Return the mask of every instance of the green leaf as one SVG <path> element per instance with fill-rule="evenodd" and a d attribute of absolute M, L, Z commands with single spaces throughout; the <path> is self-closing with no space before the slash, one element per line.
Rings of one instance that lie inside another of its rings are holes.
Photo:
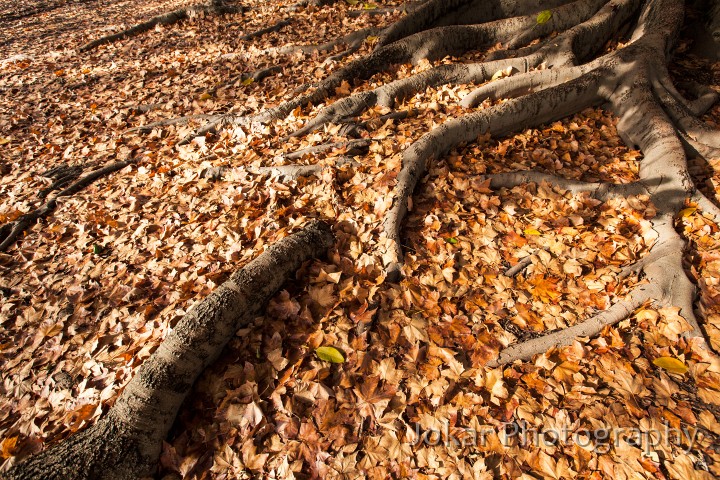
<path fill-rule="evenodd" d="M 345 359 L 340 351 L 333 347 L 320 347 L 315 350 L 315 352 L 319 359 L 325 361 L 333 363 L 344 363 Z"/>
<path fill-rule="evenodd" d="M 249 77 L 244 79 L 243 79 L 241 83 L 246 86 L 252 84 L 254 81 L 253 77 Z"/>
<path fill-rule="evenodd" d="M 671 357 L 660 357 L 653 360 L 653 364 L 668 371 L 672 373 L 683 374 L 688 371 L 688 367 L 681 361 L 675 358 Z"/>
<path fill-rule="evenodd" d="M 445 239 L 446 242 L 454 245 L 459 243 L 459 241 L 454 237 L 450 237 Z"/>
<path fill-rule="evenodd" d="M 539 13 L 537 17 L 537 25 L 541 25 L 547 22 L 551 19 L 552 15 L 552 11 L 548 10 L 544 10 Z"/>
<path fill-rule="evenodd" d="M 95 255 L 99 255 L 102 251 L 102 247 L 100 245 L 94 244 L 93 247 L 93 252 Z"/>

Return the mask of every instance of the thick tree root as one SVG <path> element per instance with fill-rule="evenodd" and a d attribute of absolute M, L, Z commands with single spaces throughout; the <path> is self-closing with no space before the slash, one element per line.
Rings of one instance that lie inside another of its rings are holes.
<path fill-rule="evenodd" d="M 152 18 L 122 31 L 96 39 L 85 44 L 79 48 L 79 52 L 86 52 L 96 48 L 101 45 L 132 37 L 148 31 L 159 25 L 168 26 L 184 20 L 196 13 L 212 15 L 243 13 L 243 7 L 223 5 L 213 1 L 210 5 L 200 4 L 178 9 Z"/>
<path fill-rule="evenodd" d="M 19 217 L 14 223 L 3 225 L 0 229 L 0 253 L 8 249 L 18 238 L 38 220 L 42 219 L 50 215 L 57 207 L 57 199 L 71 196 L 88 186 L 100 178 L 115 172 L 135 162 L 135 158 L 114 163 L 94 171 L 80 178 L 61 191 L 41 206 L 30 212 Z"/>
<path fill-rule="evenodd" d="M 235 273 L 211 294 L 192 308 L 180 321 L 149 359 L 144 362 L 105 416 L 90 428 L 20 463 L 4 475 L 6 480 L 82 480 L 99 479 L 130 480 L 154 474 L 162 445 L 185 397 L 200 373 L 218 357 L 226 344 L 238 330 L 250 324 L 267 301 L 305 261 L 319 256 L 332 246 L 334 239 L 329 226 L 319 221 L 312 221 L 304 228 L 272 245 L 263 253 Z"/>
<path fill-rule="evenodd" d="M 348 17 L 355 18 L 365 15 L 383 15 L 396 12 L 411 13 L 425 3 L 423 0 L 415 2 L 408 2 L 400 6 L 376 8 L 365 8 L 358 10 L 352 10 L 346 13 Z"/>
<path fill-rule="evenodd" d="M 399 279 L 402 260 L 400 233 L 402 221 L 407 211 L 408 201 L 417 183 L 425 173 L 428 162 L 446 153 L 457 144 L 473 141 L 481 134 L 504 135 L 520 127 L 526 128 L 564 117 L 598 102 L 597 88 L 605 74 L 604 70 L 595 70 L 579 78 L 562 85 L 557 86 L 516 99 L 448 121 L 425 135 L 408 148 L 403 154 L 401 170 L 397 177 L 393 203 L 383 222 L 384 235 L 387 240 L 382 243 L 385 248 L 382 255 L 389 281 Z"/>
<path fill-rule="evenodd" d="M 130 133 L 138 131 L 138 132 L 147 133 L 151 132 L 153 129 L 165 126 L 185 124 L 196 119 L 202 119 L 214 121 L 220 117 L 220 115 L 206 114 L 195 114 L 186 116 L 162 120 L 148 124 L 130 128 L 124 131 L 124 133 Z"/>
<path fill-rule="evenodd" d="M 386 70 L 393 65 L 403 63 L 416 63 L 423 59 L 434 60 L 449 55 L 458 55 L 471 50 L 510 40 L 519 34 L 528 30 L 533 30 L 533 38 L 539 38 L 558 30 L 565 30 L 592 17 L 604 4 L 606 0 L 578 0 L 570 4 L 563 5 L 552 10 L 551 20 L 541 25 L 537 23 L 536 15 L 527 15 L 502 19 L 477 25 L 450 25 L 420 32 L 375 50 L 372 54 L 351 62 L 346 66 L 335 72 L 322 82 L 310 93 L 301 95 L 276 107 L 249 118 L 230 116 L 211 122 L 193 134 L 181 140 L 180 144 L 188 143 L 193 137 L 216 131 L 220 128 L 255 122 L 265 123 L 285 117 L 298 106 L 317 105 L 333 94 L 343 81 L 368 78 L 375 74 Z"/>
<path fill-rule="evenodd" d="M 642 285 L 633 290 L 627 298 L 620 301 L 601 313 L 574 326 L 559 330 L 546 335 L 510 346 L 501 351 L 497 358 L 485 364 L 489 368 L 493 368 L 520 360 L 529 360 L 536 355 L 544 353 L 553 348 L 569 345 L 578 338 L 585 337 L 592 337 L 598 334 L 605 326 L 612 325 L 627 318 L 637 309 L 658 294 L 658 290 L 648 285 Z"/>
<path fill-rule="evenodd" d="M 392 25 L 382 36 L 379 41 L 379 48 L 417 33 L 440 26 L 478 24 L 486 23 L 505 18 L 537 14 L 541 10 L 554 8 L 569 3 L 569 0 L 547 0 L 543 2 L 519 2 L 511 0 L 502 0 L 494 2 L 489 2 L 481 0 L 429 0 L 408 15 Z"/>
<path fill-rule="evenodd" d="M 307 177 L 319 174 L 326 169 L 329 165 L 317 164 L 311 164 L 309 165 L 291 165 L 269 166 L 249 169 L 250 172 L 262 175 L 276 176 L 283 179 L 296 180 L 302 177 Z M 220 180 L 225 173 L 230 170 L 230 167 L 215 167 L 206 169 L 201 172 L 200 177 L 211 180 Z M 334 158 L 334 167 L 341 167 L 347 165 L 357 165 L 358 163 L 351 157 L 343 156 Z"/>
<path fill-rule="evenodd" d="M 545 62 L 555 67 L 572 64 L 575 58 L 583 58 L 592 53 L 609 38 L 616 29 L 630 18 L 639 6 L 639 0 L 615 0 L 608 3 L 589 19 L 565 31 L 550 44 L 529 50 L 527 55 L 514 58 L 505 58 L 473 64 L 453 64 L 439 66 L 409 77 L 386 84 L 371 91 L 357 93 L 337 101 L 323 109 L 304 126 L 290 135 L 299 136 L 313 131 L 328 123 L 337 122 L 346 117 L 360 114 L 364 110 L 377 105 L 391 107 L 398 101 L 423 91 L 427 88 L 449 84 L 482 83 L 487 81 L 498 71 L 508 69 L 528 74 L 523 84 L 514 84 L 516 76 L 509 78 L 507 84 L 496 81 L 472 93 L 462 101 L 462 106 L 474 107 L 485 98 L 477 98 L 486 95 L 496 99 L 505 97 L 499 90 L 493 94 L 494 89 L 500 89 L 505 85 L 517 93 L 538 90 L 552 85 L 552 75 L 557 75 L 556 82 L 562 76 L 568 79 L 578 75 L 581 71 L 566 70 L 559 74 L 536 72 L 551 79 L 541 86 L 529 72 Z M 509 91 L 507 96 L 514 92 Z"/>
<path fill-rule="evenodd" d="M 561 177 L 536 171 L 522 171 L 489 175 L 485 176 L 491 180 L 491 188 L 512 188 L 521 184 L 532 183 L 538 184 L 546 182 L 574 194 L 586 192 L 592 197 L 604 202 L 612 198 L 635 196 L 649 193 L 649 187 L 640 181 L 626 184 L 612 184 L 600 182 L 585 182 Z"/>

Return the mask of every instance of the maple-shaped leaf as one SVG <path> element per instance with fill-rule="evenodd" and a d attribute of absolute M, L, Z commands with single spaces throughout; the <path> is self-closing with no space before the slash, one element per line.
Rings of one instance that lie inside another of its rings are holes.
<path fill-rule="evenodd" d="M 543 275 L 536 275 L 529 279 L 527 282 L 530 287 L 531 294 L 545 303 L 554 303 L 561 297 L 561 293 L 558 290 L 557 284 L 560 279 L 553 277 L 547 277 Z"/>
<path fill-rule="evenodd" d="M 9 458 L 14 455 L 17 444 L 18 438 L 17 436 L 12 436 L 4 439 L 0 444 L 0 456 L 5 459 Z"/>
<path fill-rule="evenodd" d="M 365 378 L 363 382 L 359 387 L 355 387 L 353 390 L 358 399 L 357 405 L 360 415 L 367 417 L 380 418 L 385 409 L 395 393 L 396 387 L 386 383 L 380 388 L 381 381 L 379 375 L 372 375 Z"/>

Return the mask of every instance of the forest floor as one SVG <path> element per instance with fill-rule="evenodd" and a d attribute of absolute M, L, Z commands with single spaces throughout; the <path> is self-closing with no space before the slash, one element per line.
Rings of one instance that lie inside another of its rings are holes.
<path fill-rule="evenodd" d="M 253 113 L 295 96 L 300 86 L 318 81 L 347 61 L 371 51 L 375 37 L 369 37 L 358 51 L 340 62 L 326 58 L 336 52 L 284 52 L 286 45 L 320 44 L 365 27 L 388 25 L 402 14 L 348 16 L 346 12 L 398 4 L 392 2 L 285 10 L 287 2 L 250 0 L 245 14 L 194 18 L 79 55 L 76 49 L 88 41 L 190 2 L 121 0 L 33 2 L 0 1 L 0 224 L 6 224 L 42 204 L 62 165 L 77 175 L 132 156 L 138 160 L 66 199 L 0 257 L 0 470 L 94 422 L 187 309 L 265 247 L 311 217 L 330 220 L 338 240 L 327 259 L 311 263 L 271 301 L 262 317 L 231 341 L 221 359 L 202 376 L 181 412 L 162 452 L 161 470 L 169 478 L 601 478 L 720 478 L 720 361 L 679 337 L 689 327 L 676 308 L 646 307 L 601 335 L 505 368 L 484 367 L 505 345 L 573 324 L 619 299 L 642 278 L 618 278 L 622 267 L 645 255 L 657 236 L 648 221 L 656 210 L 643 196 L 602 202 L 541 184 L 491 191 L 482 175 L 518 169 L 539 169 L 569 178 L 622 183 L 636 179 L 640 152 L 626 148 L 616 133 L 614 116 L 598 108 L 501 139 L 481 138 L 434 163 L 415 195 L 404 231 L 407 276 L 398 285 L 385 281 L 382 260 L 374 248 L 403 150 L 429 128 L 465 111 L 458 102 L 474 85 L 451 85 L 425 91 L 396 106 L 407 118 L 378 120 L 388 109 L 366 110 L 368 148 L 357 154 L 342 147 L 302 156 L 299 162 L 326 166 L 313 176 L 289 180 L 266 168 L 291 163 L 284 155 L 308 146 L 346 140 L 340 125 L 287 141 L 280 140 L 321 108 L 296 109 L 287 119 L 256 130 L 237 127 L 178 146 L 177 142 L 202 123 L 166 126 L 144 133 L 128 129 L 168 118 L 224 112 Z M 690 204 L 676 227 L 693 245 L 685 257 L 700 292 L 697 306 L 713 347 L 720 350 L 720 228 Z M 690 40 L 681 40 L 671 71 L 676 79 L 694 79 L 720 90 L 720 65 L 689 55 Z M 430 68 L 422 61 L 338 89 L 336 98 Z M 712 199 L 720 198 L 720 158 L 707 164 L 691 161 L 692 173 Z M 344 363 L 328 364 L 314 354 L 319 346 L 334 346 L 344 353 Z M 280 30 L 245 41 L 238 38 L 284 19 L 292 22 Z M 534 261 L 516 277 L 502 275 L 509 266 L 531 253 Z M 687 373 L 673 373 L 653 363 L 666 356 L 688 367 Z M 255 71 L 272 66 L 282 67 L 261 81 L 247 80 Z M 703 117 L 711 126 L 720 127 L 720 105 Z M 437 62 L 470 62 L 488 53 L 483 51 Z M 214 167 L 229 167 L 220 178 L 205 178 Z"/>

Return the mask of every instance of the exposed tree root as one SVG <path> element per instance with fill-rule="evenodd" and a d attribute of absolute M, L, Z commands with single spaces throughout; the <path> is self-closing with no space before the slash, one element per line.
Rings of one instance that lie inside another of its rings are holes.
<path fill-rule="evenodd" d="M 311 132 L 325 124 L 337 122 L 346 117 L 356 115 L 368 108 L 378 105 L 392 107 L 396 101 L 407 98 L 428 88 L 448 84 L 481 83 L 488 81 L 499 70 L 512 69 L 526 74 L 523 85 L 514 77 L 509 78 L 507 83 L 495 81 L 470 94 L 462 103 L 466 107 L 474 106 L 485 98 L 479 98 L 486 94 L 495 98 L 503 98 L 499 91 L 493 94 L 494 89 L 507 85 L 510 89 L 514 87 L 520 92 L 540 89 L 552 85 L 552 80 L 543 85 L 535 81 L 530 71 L 545 62 L 557 66 L 572 64 L 575 58 L 583 58 L 592 53 L 611 36 L 615 29 L 628 20 L 639 6 L 639 0 L 617 0 L 608 3 L 589 19 L 562 33 L 553 43 L 531 51 L 528 55 L 515 58 L 502 59 L 473 64 L 453 64 L 439 66 L 409 77 L 386 84 L 371 91 L 357 93 L 337 101 L 321 110 L 318 115 L 290 136 L 298 136 Z M 551 79 L 553 74 L 568 79 L 582 72 L 567 69 L 560 73 L 543 74 Z"/>
<path fill-rule="evenodd" d="M 597 335 L 605 326 L 612 325 L 627 318 L 638 308 L 658 294 L 659 290 L 649 285 L 641 285 L 632 291 L 629 296 L 593 317 L 578 324 L 540 337 L 510 346 L 501 351 L 496 359 L 488 362 L 487 367 L 492 368 L 511 363 L 518 360 L 529 360 L 536 355 L 546 352 L 551 349 L 571 344 L 575 339 L 583 337 L 591 337 Z"/>
<path fill-rule="evenodd" d="M 38 198 L 46 198 L 49 193 L 63 187 L 76 180 L 84 169 L 78 165 L 74 166 L 62 166 L 56 167 L 44 173 L 43 176 L 45 177 L 54 179 L 53 183 L 48 187 L 38 192 Z"/>
<path fill-rule="evenodd" d="M 221 117 L 216 114 L 196 114 L 186 116 L 162 120 L 148 124 L 130 128 L 124 131 L 125 133 L 129 133 L 137 131 L 145 133 L 150 133 L 153 129 L 165 126 L 185 124 L 193 120 L 198 119 L 215 120 Z"/>
<path fill-rule="evenodd" d="M 291 160 L 301 158 L 308 154 L 313 154 L 327 151 L 328 150 L 344 148 L 349 153 L 356 150 L 368 147 L 372 141 L 371 139 L 360 139 L 344 142 L 338 142 L 325 144 L 309 147 L 284 155 L 284 158 Z"/>
<path fill-rule="evenodd" d="M 302 177 L 307 177 L 319 174 L 330 165 L 321 164 L 312 164 L 308 165 L 291 165 L 269 166 L 249 169 L 250 172 L 262 175 L 276 176 L 283 179 L 296 180 Z M 212 167 L 202 171 L 199 177 L 211 180 L 219 180 L 232 167 Z M 333 167 L 341 167 L 347 165 L 357 165 L 358 163 L 351 157 L 343 156 L 334 158 Z"/>
<path fill-rule="evenodd" d="M 564 84 L 508 101 L 493 107 L 450 120 L 426 134 L 403 152 L 402 168 L 397 178 L 392 207 L 386 214 L 383 224 L 384 235 L 387 240 L 384 244 L 383 259 L 389 279 L 395 280 L 399 279 L 402 262 L 402 254 L 400 237 L 401 223 L 407 211 L 408 201 L 417 183 L 425 173 L 428 162 L 446 153 L 457 144 L 473 141 L 481 134 L 503 135 L 521 127 L 525 128 L 563 117 L 594 104 L 599 101 L 597 89 L 605 73 L 603 70 L 594 70 L 581 77 Z"/>
<path fill-rule="evenodd" d="M 358 48 L 367 37 L 377 34 L 379 30 L 374 27 L 368 27 L 350 33 L 341 37 L 335 39 L 321 44 L 301 45 L 293 45 L 266 50 L 265 53 L 276 53 L 286 55 L 292 54 L 298 52 L 309 54 L 317 52 L 326 52 L 331 51 L 336 47 L 342 45 L 347 45 L 351 47 L 358 46 Z"/>
<path fill-rule="evenodd" d="M 240 40 L 249 40 L 260 37 L 269 33 L 275 32 L 279 31 L 292 23 L 292 19 L 284 19 L 279 21 L 273 25 L 244 35 L 240 37 Z"/>
<path fill-rule="evenodd" d="M 513 266 L 507 269 L 503 274 L 508 277 L 514 277 L 526 268 L 531 264 L 535 255 L 532 254 L 524 257 Z M 545 249 L 546 252 L 548 249 Z"/>
<path fill-rule="evenodd" d="M 414 11 L 391 26 L 380 38 L 379 48 L 409 36 L 438 26 L 453 25 L 481 24 L 504 18 L 535 14 L 541 10 L 554 8 L 569 3 L 568 0 L 548 0 L 541 2 L 519 2 L 511 0 L 502 0 L 495 2 L 488 2 L 480 0 L 429 0 Z"/>
<path fill-rule="evenodd" d="M 86 52 L 96 48 L 101 45 L 111 43 L 149 31 L 159 25 L 168 26 L 184 20 L 197 13 L 201 14 L 216 15 L 242 13 L 244 7 L 225 5 L 217 0 L 213 0 L 209 4 L 199 4 L 179 9 L 163 14 L 154 17 L 144 22 L 135 25 L 122 31 L 93 40 L 80 47 L 79 52 Z"/>
<path fill-rule="evenodd" d="M 181 140 L 181 144 L 187 143 L 194 137 L 216 131 L 220 128 L 257 122 L 265 123 L 285 117 L 297 107 L 309 104 L 318 104 L 334 93 L 343 81 L 368 78 L 375 74 L 386 70 L 392 65 L 402 63 L 416 63 L 423 59 L 434 60 L 449 55 L 457 55 L 472 50 L 511 40 L 520 33 L 532 29 L 534 38 L 539 38 L 558 30 L 566 30 L 592 17 L 604 4 L 606 0 L 578 0 L 570 4 L 562 5 L 552 10 L 551 20 L 539 25 L 535 15 L 527 15 L 501 19 L 492 22 L 475 25 L 450 25 L 420 32 L 402 39 L 378 49 L 366 57 L 353 61 L 324 80 L 312 92 L 301 95 L 280 105 L 252 117 L 226 116 L 219 120 L 212 121 L 193 134 Z"/>
<path fill-rule="evenodd" d="M 347 13 L 348 17 L 356 18 L 365 15 L 383 15 L 396 12 L 411 13 L 425 3 L 423 0 L 415 2 L 408 2 L 402 5 L 392 7 L 372 8 L 365 8 L 358 10 L 352 10 Z"/>
<path fill-rule="evenodd" d="M 98 179 L 117 171 L 137 161 L 133 158 L 124 161 L 116 162 L 96 170 L 80 178 L 61 191 L 43 205 L 28 213 L 23 215 L 11 224 L 7 224 L 0 227 L 0 252 L 4 251 L 8 248 L 28 229 L 38 220 L 46 217 L 52 213 L 57 207 L 57 199 L 71 196 L 90 185 Z"/>
<path fill-rule="evenodd" d="M 649 187 L 641 182 L 636 182 L 625 184 L 612 184 L 600 182 L 584 182 L 535 171 L 522 171 L 487 175 L 491 180 L 491 188 L 512 188 L 521 184 L 532 183 L 538 184 L 545 182 L 575 194 L 586 192 L 592 197 L 604 202 L 612 198 L 642 195 L 649 193 Z"/>
<path fill-rule="evenodd" d="M 291 136 L 303 135 L 329 123 L 345 123 L 344 135 L 351 137 L 371 123 L 410 115 L 405 109 L 362 123 L 356 117 L 372 106 L 394 107 L 396 102 L 429 88 L 451 83 L 485 83 L 498 71 L 509 68 L 517 73 L 479 86 L 461 102 L 470 109 L 486 99 L 507 101 L 454 118 L 424 134 L 402 153 L 402 160 L 378 244 L 389 283 L 399 280 L 403 265 L 401 230 L 414 190 L 433 162 L 454 148 L 488 133 L 499 136 L 566 117 L 587 107 L 605 104 L 619 117 L 618 132 L 626 143 L 643 151 L 638 180 L 627 184 L 584 182 L 532 171 L 489 174 L 491 188 L 510 188 L 521 184 L 546 182 L 572 193 L 586 192 L 602 202 L 618 197 L 640 196 L 655 205 L 658 214 L 650 220 L 658 238 L 645 256 L 618 272 L 621 279 L 636 274 L 639 282 L 609 308 L 575 325 L 505 347 L 487 366 L 497 368 L 600 333 L 604 328 L 629 318 L 642 305 L 677 306 L 690 328 L 683 336 L 702 339 L 702 330 L 693 310 L 696 288 L 682 267 L 686 241 L 674 230 L 674 220 L 689 198 L 720 220 L 720 209 L 693 185 L 683 150 L 683 137 L 703 155 L 720 151 L 720 134 L 697 119 L 719 99 L 716 92 L 690 87 L 694 99 L 686 99 L 674 86 L 667 71 L 668 54 L 681 26 L 684 6 L 676 0 L 542 0 L 536 3 L 513 0 L 430 0 L 382 32 L 377 50 L 340 68 L 309 92 L 251 117 L 227 115 L 188 116 L 134 128 L 142 131 L 201 118 L 209 122 L 181 142 L 227 127 L 282 119 L 296 108 L 323 103 L 345 81 L 369 78 L 398 64 L 437 59 L 500 43 L 506 48 L 480 63 L 443 65 L 343 98 L 328 106 Z M 107 415 L 89 429 L 15 467 L 6 478 L 132 478 L 153 472 L 161 443 L 194 379 L 217 355 L 236 330 L 250 321 L 265 301 L 303 261 L 321 254 L 334 242 L 328 227 L 314 222 L 300 232 L 277 243 L 191 310 L 130 382 Z M 41 207 L 0 229 L 0 251 L 8 247 L 36 220 L 53 212 L 58 197 L 71 195 L 105 173 L 108 166 L 79 179 Z M 380 31 L 367 28 L 323 45 L 291 47 L 283 53 L 329 51 L 343 43 L 349 49 L 328 58 L 335 61 L 358 49 L 367 36 Z M 332 161 L 317 164 L 269 166 L 249 170 L 255 173 L 295 179 L 321 173 Z M 358 139 L 306 148 L 281 156 L 290 161 L 333 149 L 365 149 L 372 140 Z M 625 26 L 633 32 L 630 40 L 609 53 L 593 58 Z M 514 277 L 532 262 L 532 254 L 505 271 L 505 276 Z M 219 167 L 201 171 L 201 178 L 219 179 L 227 169 Z M 246 36 L 246 40 L 285 27 L 282 22 Z M 537 12 L 550 9 L 550 21 L 538 23 Z M 334 167 L 355 162 L 347 157 L 337 157 Z M 62 460 L 71 457 L 72 471 Z"/>
<path fill-rule="evenodd" d="M 180 321 L 149 359 L 144 362 L 104 417 L 88 429 L 57 444 L 13 467 L 5 476 L 6 480 L 46 479 L 51 480 L 83 480 L 98 479 L 129 480 L 151 475 L 155 472 L 162 445 L 182 403 L 199 374 L 218 357 L 226 344 L 238 330 L 250 324 L 267 301 L 305 261 L 319 256 L 332 246 L 334 239 L 329 226 L 319 221 L 312 221 L 301 230 L 279 241 L 234 274 L 211 294 L 192 308 Z"/>

